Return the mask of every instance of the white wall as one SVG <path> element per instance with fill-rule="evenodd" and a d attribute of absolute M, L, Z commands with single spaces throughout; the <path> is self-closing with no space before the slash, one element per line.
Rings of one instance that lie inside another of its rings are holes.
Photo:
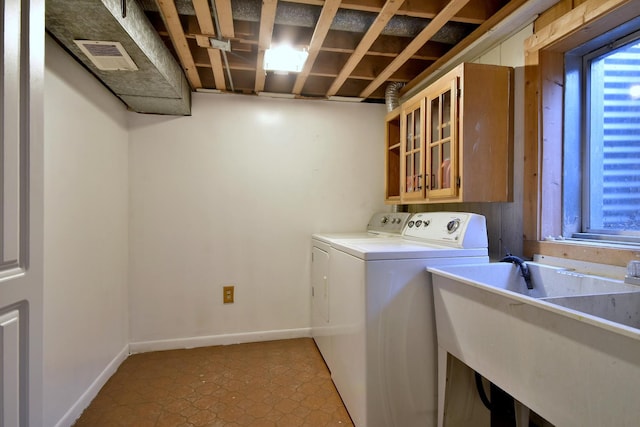
<path fill-rule="evenodd" d="M 125 357 L 128 340 L 128 308 L 127 279 L 128 255 L 128 137 L 126 108 L 48 37 L 46 43 L 45 101 L 45 128 L 44 321 L 44 418 L 46 426 L 71 424 L 88 403 L 113 368 Z"/>
<path fill-rule="evenodd" d="M 534 24 L 530 24 L 515 33 L 510 37 L 482 54 L 472 62 L 476 62 L 486 64 L 501 65 L 515 67 L 524 67 L 525 61 L 524 43 L 526 39 L 533 35 Z"/>
<path fill-rule="evenodd" d="M 310 236 L 313 232 L 362 230 L 373 212 L 390 209 L 383 204 L 384 105 L 274 99 L 232 95 L 196 94 L 193 99 L 193 116 L 183 118 L 136 115 L 130 117 L 131 252 L 130 267 L 131 335 L 134 351 L 176 346 L 247 341 L 307 334 L 310 320 Z M 235 304 L 222 305 L 222 285 L 236 285 Z M 174 340 L 188 339 L 180 345 Z"/>

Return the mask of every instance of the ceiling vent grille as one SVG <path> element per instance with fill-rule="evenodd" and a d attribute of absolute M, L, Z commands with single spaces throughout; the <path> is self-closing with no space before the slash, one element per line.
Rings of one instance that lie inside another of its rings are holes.
<path fill-rule="evenodd" d="M 119 42 L 103 41 L 77 40 L 73 41 L 99 70 L 106 71 L 136 71 L 139 69 Z"/>

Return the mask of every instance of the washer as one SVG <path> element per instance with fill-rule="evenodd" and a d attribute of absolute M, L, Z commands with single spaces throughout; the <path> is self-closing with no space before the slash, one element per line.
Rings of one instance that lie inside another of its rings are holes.
<path fill-rule="evenodd" d="M 489 262 L 485 217 L 476 214 L 453 212 L 415 213 L 406 224 L 400 237 L 359 239 L 337 239 L 327 244 L 327 258 L 314 258 L 312 264 L 312 284 L 326 280 L 329 291 L 326 309 L 327 321 L 320 326 L 312 326 L 312 333 L 331 372 L 331 376 L 355 425 L 365 427 L 388 427 L 435 426 L 437 419 L 437 349 L 432 287 L 426 266 Z"/>

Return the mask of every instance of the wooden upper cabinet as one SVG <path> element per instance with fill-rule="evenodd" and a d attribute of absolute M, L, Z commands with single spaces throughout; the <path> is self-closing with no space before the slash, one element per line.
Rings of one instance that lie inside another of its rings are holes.
<path fill-rule="evenodd" d="M 509 67 L 463 63 L 402 104 L 400 116 L 400 175 L 387 164 L 387 188 L 400 185 L 400 196 L 391 198 L 387 192 L 386 203 L 508 202 L 512 200 L 513 174 L 513 69 Z M 387 133 L 391 126 L 387 120 Z"/>

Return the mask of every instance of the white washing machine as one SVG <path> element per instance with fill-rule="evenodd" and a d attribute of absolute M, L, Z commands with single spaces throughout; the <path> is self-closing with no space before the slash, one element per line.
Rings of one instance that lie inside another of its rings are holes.
<path fill-rule="evenodd" d="M 381 212 L 372 215 L 364 231 L 341 233 L 320 233 L 312 235 L 311 310 L 311 317 L 312 335 L 330 371 L 334 368 L 334 359 L 332 349 L 331 330 L 333 326 L 330 316 L 330 296 L 332 292 L 328 278 L 329 272 L 329 250 L 332 244 L 346 240 L 365 240 L 383 238 L 400 238 L 403 230 L 411 217 L 411 213 L 401 212 L 395 212 L 391 213 Z"/>
<path fill-rule="evenodd" d="M 330 369 L 332 378 L 355 425 L 362 427 L 388 427 L 435 426 L 437 419 L 437 348 L 431 280 L 425 268 L 429 266 L 489 262 L 485 217 L 476 214 L 452 212 L 415 213 L 406 224 L 401 237 L 370 239 L 337 239 L 327 245 L 327 258 L 314 257 L 312 265 L 313 283 L 320 283 L 325 276 L 329 290 L 327 307 L 328 321 L 320 328 L 312 328 L 314 337 Z M 328 361 L 323 347 L 328 349 Z"/>

